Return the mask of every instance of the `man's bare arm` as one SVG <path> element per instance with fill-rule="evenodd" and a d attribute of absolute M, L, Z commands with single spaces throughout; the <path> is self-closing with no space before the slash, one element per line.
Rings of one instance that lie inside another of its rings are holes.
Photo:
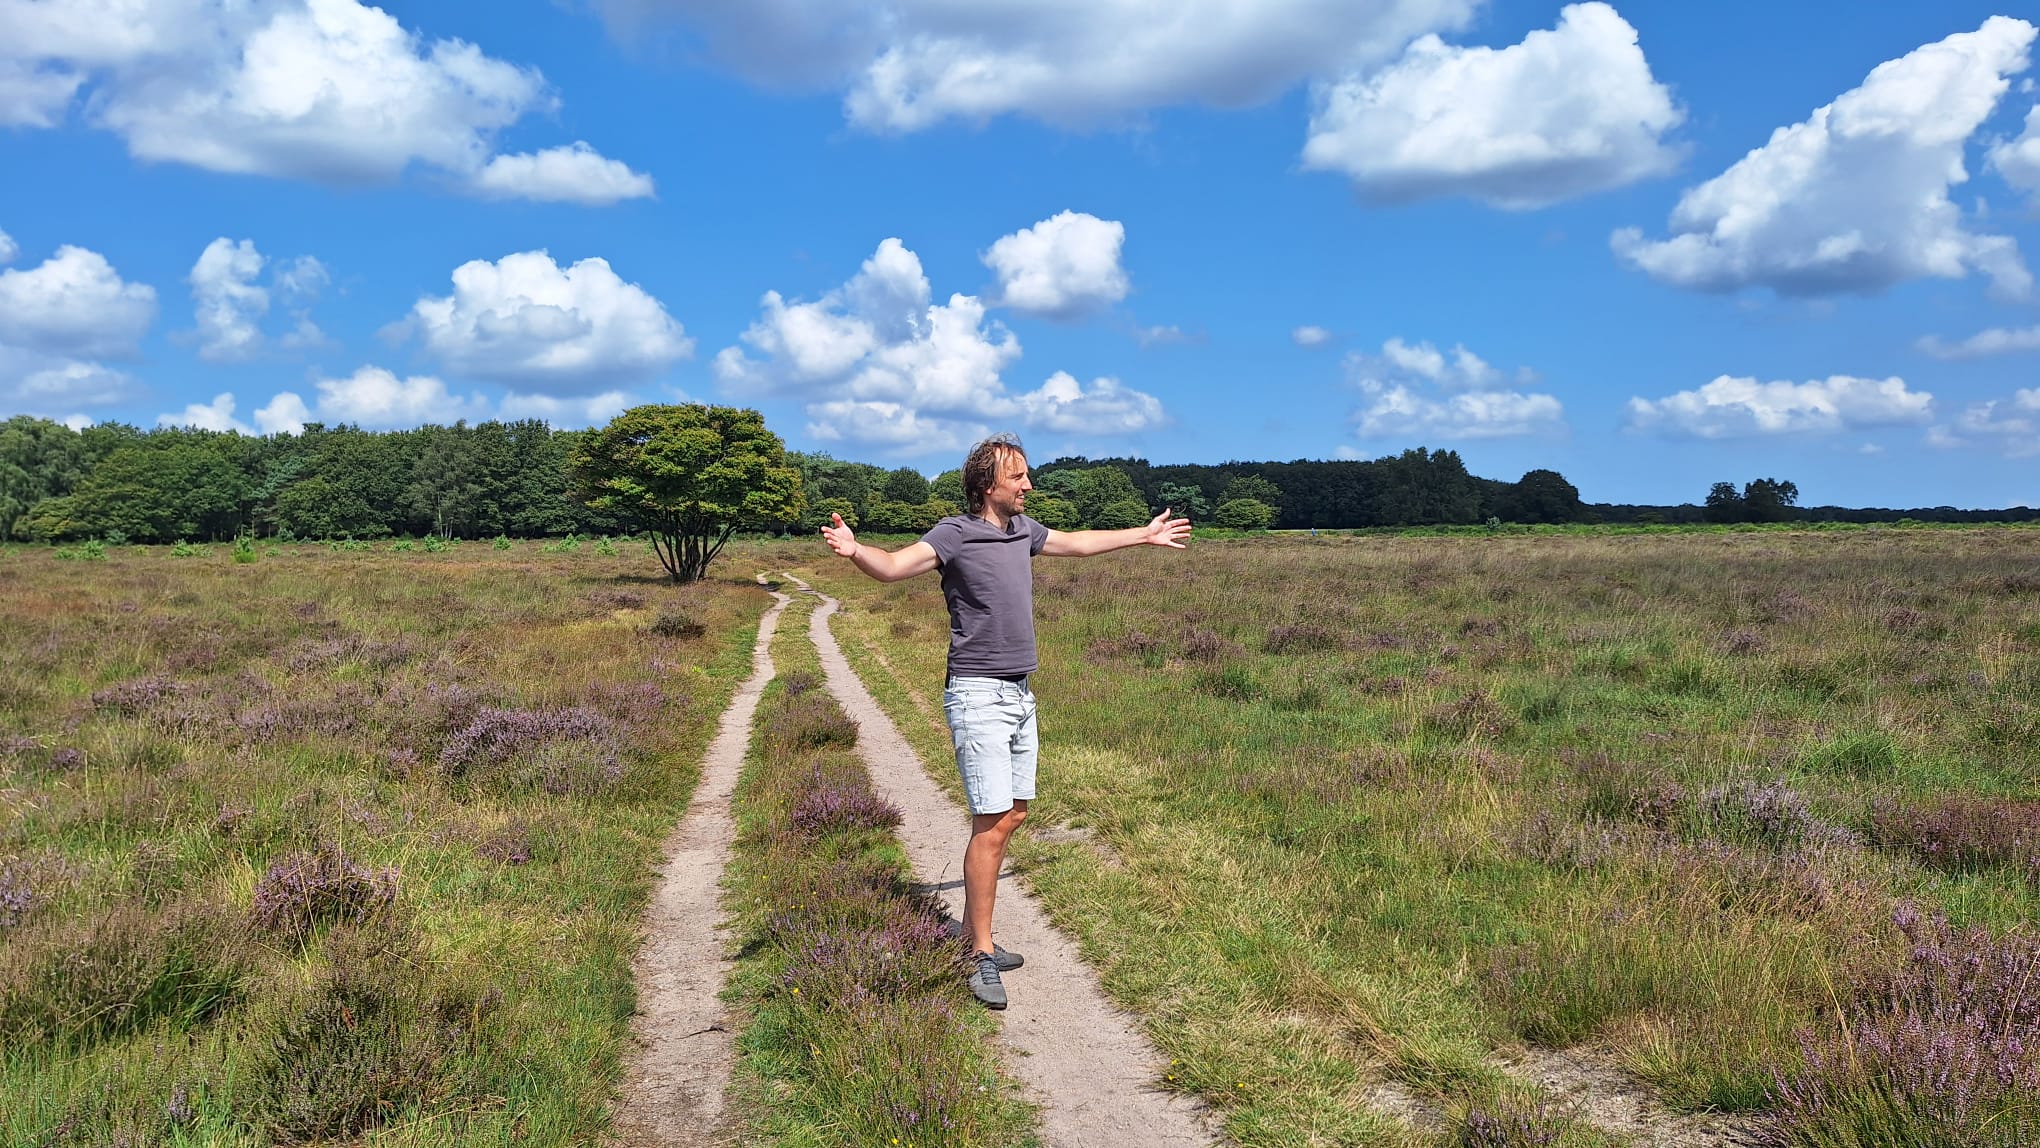
<path fill-rule="evenodd" d="M 1137 545 L 1147 544 L 1183 549 L 1191 531 L 1191 524 L 1187 518 L 1170 518 L 1170 510 L 1166 510 L 1145 526 L 1120 530 L 1050 531 L 1040 553 L 1050 556 L 1090 556 Z"/>
<path fill-rule="evenodd" d="M 840 556 L 848 558 L 864 573 L 880 582 L 894 582 L 934 570 L 939 562 L 936 553 L 926 542 L 917 541 L 896 552 L 890 552 L 858 543 L 851 528 L 844 522 L 840 514 L 832 514 L 832 524 L 823 527 L 821 533 L 832 550 Z"/>

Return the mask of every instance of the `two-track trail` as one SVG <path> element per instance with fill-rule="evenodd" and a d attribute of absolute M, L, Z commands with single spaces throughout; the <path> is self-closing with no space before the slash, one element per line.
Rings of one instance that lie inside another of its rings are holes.
<path fill-rule="evenodd" d="M 1096 973 L 1084 963 L 1073 942 L 1052 927 L 1031 894 L 1003 874 L 996 904 L 1000 944 L 1025 956 L 1026 965 L 1004 977 L 1012 1005 L 1001 1016 L 1005 1066 L 1042 1110 L 1040 1136 L 1045 1148 L 1169 1148 L 1216 1143 L 1205 1107 L 1194 1099 L 1160 1090 L 1166 1063 L 1132 1021 L 1105 997 Z M 827 688 L 860 729 L 857 745 L 877 790 L 902 810 L 904 820 L 899 832 L 917 879 L 930 886 L 960 887 L 962 853 L 970 823 L 969 815 L 934 783 L 918 757 L 849 666 L 827 624 L 839 604 L 788 574 L 783 577 L 822 600 L 810 618 L 810 633 L 825 672 Z"/>
<path fill-rule="evenodd" d="M 729 936 L 721 926 L 720 883 L 734 841 L 733 796 L 748 747 L 753 720 L 762 692 L 775 674 L 769 652 L 780 614 L 792 599 L 774 589 L 775 604 L 761 617 L 753 652 L 753 670 L 727 707 L 704 759 L 702 775 L 686 815 L 664 845 L 666 859 L 645 920 L 646 940 L 634 962 L 639 1004 L 631 1026 L 633 1046 L 615 1117 L 616 1142 L 626 1148 L 708 1145 L 732 1139 L 723 1121 L 724 1097 L 734 1061 L 734 1035 L 719 995 L 730 973 Z"/>

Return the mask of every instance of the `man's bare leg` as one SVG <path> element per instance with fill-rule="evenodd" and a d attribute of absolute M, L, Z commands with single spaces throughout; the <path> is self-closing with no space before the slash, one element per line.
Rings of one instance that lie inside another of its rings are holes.
<path fill-rule="evenodd" d="M 971 836 L 964 860 L 964 925 L 973 952 L 991 953 L 993 949 L 992 922 L 997 880 L 1011 835 L 1027 815 L 1027 800 L 1015 800 L 1013 808 L 1003 813 L 973 815 Z"/>

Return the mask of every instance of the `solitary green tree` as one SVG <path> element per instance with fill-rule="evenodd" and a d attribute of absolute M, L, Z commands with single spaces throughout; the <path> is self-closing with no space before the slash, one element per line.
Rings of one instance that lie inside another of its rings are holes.
<path fill-rule="evenodd" d="M 799 471 L 788 463 L 783 442 L 767 428 L 756 410 L 689 404 L 640 406 L 626 411 L 603 428 L 581 437 L 570 455 L 569 472 L 576 491 L 592 507 L 615 514 L 650 535 L 661 562 L 676 583 L 701 579 L 709 563 L 738 528 L 775 529 L 797 520 L 805 504 Z"/>

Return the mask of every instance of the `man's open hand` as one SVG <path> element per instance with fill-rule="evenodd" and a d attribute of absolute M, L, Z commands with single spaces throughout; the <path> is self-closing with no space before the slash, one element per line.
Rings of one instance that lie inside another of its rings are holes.
<path fill-rule="evenodd" d="M 1171 518 L 1172 507 L 1163 511 L 1148 524 L 1145 543 L 1183 549 L 1191 533 L 1191 522 L 1186 518 Z"/>
<path fill-rule="evenodd" d="M 835 554 L 849 559 L 855 555 L 858 547 L 853 531 L 844 521 L 840 513 L 831 513 L 832 524 L 821 527 L 821 534 Z"/>

